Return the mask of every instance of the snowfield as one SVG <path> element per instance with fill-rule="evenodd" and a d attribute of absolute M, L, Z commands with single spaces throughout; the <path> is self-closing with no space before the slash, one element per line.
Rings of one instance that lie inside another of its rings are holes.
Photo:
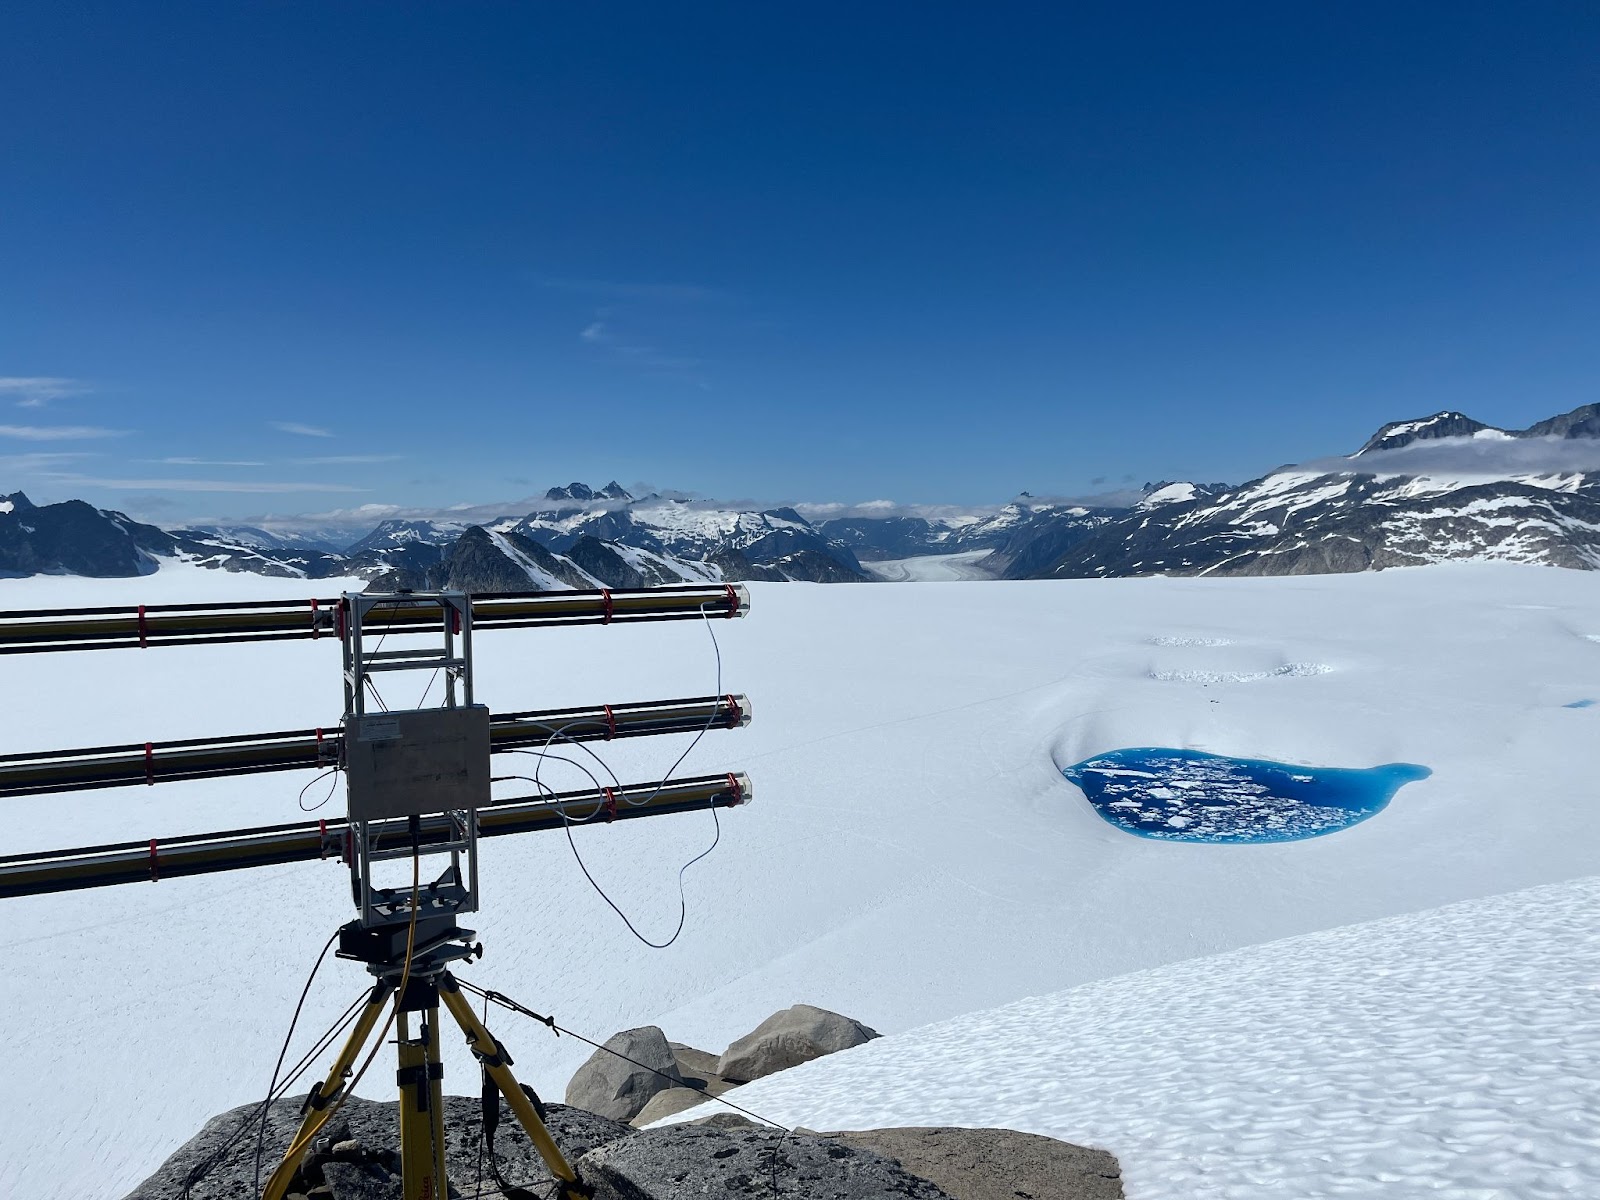
<path fill-rule="evenodd" d="M 776 1009 L 801 1000 L 847 1013 L 892 1036 L 861 1051 L 766 1084 L 780 1115 L 819 1129 L 872 1108 L 898 1120 L 1012 1120 L 1102 1145 L 1123 1160 L 1133 1200 L 1162 1196 L 1419 1195 L 1520 1198 L 1594 1191 L 1593 1077 L 1594 949 L 1579 937 L 1594 891 L 1574 885 L 1569 927 L 1542 892 L 1483 910 L 1486 930 L 1528 917 L 1523 950 L 1489 934 L 1473 949 L 1422 924 L 1371 937 L 1373 963 L 1412 975 L 1320 974 L 1322 957 L 1348 962 L 1368 940 L 1359 929 L 1219 959 L 1205 955 L 1600 873 L 1593 780 L 1600 774 L 1600 707 L 1563 707 L 1600 693 L 1600 575 L 1479 563 L 1348 576 L 828 586 L 755 584 L 750 618 L 712 623 L 725 655 L 721 690 L 749 692 L 756 709 L 751 728 L 708 734 L 682 771 L 749 770 L 756 803 L 723 815 L 721 846 L 688 874 L 688 923 L 670 951 L 642 947 L 589 889 L 561 836 L 496 839 L 483 847 L 485 959 L 461 973 L 594 1036 L 656 1022 L 674 1039 L 717 1051 Z M 0 1196 L 119 1197 L 217 1111 L 260 1096 L 305 974 L 329 933 L 350 915 L 346 874 L 334 863 L 316 863 L 3 903 L 11 1087 L 0 1102 Z M 9 657 L 0 752 L 335 725 L 341 704 L 336 643 Z M 1059 768 L 1125 746 L 1168 746 L 1340 768 L 1410 761 L 1433 769 L 1371 820 L 1323 839 L 1267 845 L 1185 844 L 1134 838 L 1101 821 Z M 478 638 L 480 699 L 500 710 L 703 695 L 715 686 L 706 628 L 679 625 L 489 632 Z M 6 852 L 293 820 L 309 772 L 7 802 Z M 676 870 L 712 840 L 710 815 L 579 829 L 575 839 L 599 881 L 649 936 L 665 937 L 677 922 Z M 0 582 L 0 607 L 333 594 L 339 586 L 175 568 L 141 580 L 27 579 Z M 929 1054 L 1023 1056 L 1031 1046 L 1059 1057 L 1081 1047 L 1084 1074 L 1059 1092 L 967 1077 L 959 1116 L 949 1081 L 915 1074 Z M 508 1015 L 493 1021 L 527 1082 L 557 1098 L 587 1048 Z M 1409 1004 L 1416 1019 L 1393 1025 L 1401 1050 L 1463 1018 L 1405 1089 L 1360 1079 L 1362 1056 Z M 361 970 L 330 960 L 314 984 L 296 1043 L 302 1049 L 364 988 Z M 1545 991 L 1566 1035 L 1519 1017 L 1520 1040 L 1489 1057 L 1476 1014 Z M 626 783 L 658 776 L 687 740 L 646 739 L 596 747 Z M 853 1110 L 828 1075 L 869 1061 L 893 1065 Z M 1302 1070 L 1277 1074 L 1277 1053 L 1307 1039 L 1296 996 L 1326 1018 Z M 471 1093 L 477 1072 L 457 1039 L 446 1041 L 446 1089 Z M 1438 1087 L 1438 1105 L 1412 1129 L 1390 1121 L 1418 1090 Z M 1377 1130 L 1364 1163 L 1323 1130 Z M 916 1027 L 1010 1006 L 954 1025 L 974 1041 Z M 361 1093 L 392 1097 L 389 1071 L 374 1069 Z M 571 769 L 545 764 L 555 787 L 585 785 Z M 1456 968 L 1494 951 L 1478 977 Z M 1251 1123 L 1276 1104 L 1282 1127 Z M 1382 1020 L 1351 1041 L 1365 1011 Z M 1538 953 L 1559 935 L 1568 954 Z"/>
<path fill-rule="evenodd" d="M 779 1122 L 831 1130 L 906 1125 L 969 1125 L 1010 1128 L 1118 1150 L 1127 1195 L 1135 1200 L 1252 1200 L 1440 1196 L 1553 1200 L 1600 1195 L 1600 1019 L 1600 877 L 1589 878 L 1290 939 L 1123 976 L 925 1027 L 802 1066 L 741 1088 L 737 1102 Z"/>

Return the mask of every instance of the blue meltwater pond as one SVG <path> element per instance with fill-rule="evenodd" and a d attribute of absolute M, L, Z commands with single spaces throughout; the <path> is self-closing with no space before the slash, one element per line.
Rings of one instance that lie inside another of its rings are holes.
<path fill-rule="evenodd" d="M 1282 842 L 1319 836 L 1352 826 L 1383 810 L 1402 785 L 1429 777 L 1429 768 L 1400 763 L 1364 769 L 1305 767 L 1265 760 L 1233 758 L 1200 751 L 1165 748 L 1131 748 L 1114 751 L 1065 768 L 1062 774 L 1081 789 L 1102 818 L 1131 834 L 1154 839 L 1214 843 Z"/>

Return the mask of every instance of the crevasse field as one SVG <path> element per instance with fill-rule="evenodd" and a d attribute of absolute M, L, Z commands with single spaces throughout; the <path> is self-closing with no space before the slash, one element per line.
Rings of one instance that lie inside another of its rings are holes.
<path fill-rule="evenodd" d="M 1483 1198 L 1600 1195 L 1600 938 L 1599 836 L 1600 708 L 1565 707 L 1600 695 L 1600 575 L 1484 564 L 1294 579 L 755 586 L 751 617 L 717 623 L 728 689 L 753 697 L 753 726 L 708 734 L 682 771 L 749 770 L 757 801 L 724 816 L 719 848 L 688 874 L 688 925 L 671 950 L 645 949 L 588 887 L 559 834 L 491 840 L 483 851 L 485 960 L 460 972 L 597 1037 L 644 1022 L 714 1052 L 776 1009 L 801 1000 L 850 1013 L 890 1037 L 750 1086 L 745 1104 L 811 1128 L 951 1122 L 1006 1125 L 1106 1147 L 1121 1159 L 1131 1199 L 1426 1196 Z M 350 905 L 342 867 L 314 864 L 2 902 L 9 1085 L 0 1104 L 0 1196 L 119 1197 L 218 1110 L 260 1098 L 306 970 Z M 336 724 L 341 703 L 336 642 L 9 657 L 5 752 Z M 1101 821 L 1059 768 L 1125 746 L 1171 746 L 1325 766 L 1414 762 L 1433 769 L 1371 820 L 1321 839 L 1284 844 L 1212 845 L 1139 840 Z M 484 633 L 478 640 L 480 698 L 497 710 L 706 694 L 715 678 L 707 630 L 688 624 Z M 296 819 L 305 776 L 288 774 L 7 802 L 8 852 Z M 712 817 L 699 814 L 576 831 L 593 873 L 647 934 L 663 938 L 678 921 L 677 868 L 711 841 Z M 28 579 L 0 582 L 0 608 L 333 594 L 337 582 L 296 583 L 178 568 L 141 580 Z M 556 1099 L 588 1048 L 507 1014 L 493 1020 L 527 1081 Z M 304 1046 L 365 987 L 358 966 L 330 960 L 316 980 L 296 1043 Z M 626 783 L 660 775 L 687 739 L 652 739 L 598 747 Z M 446 1089 L 472 1093 L 477 1071 L 457 1041 L 446 1044 Z M 375 1067 L 361 1093 L 387 1099 L 392 1075 Z M 553 763 L 544 774 L 559 788 L 584 781 Z"/>

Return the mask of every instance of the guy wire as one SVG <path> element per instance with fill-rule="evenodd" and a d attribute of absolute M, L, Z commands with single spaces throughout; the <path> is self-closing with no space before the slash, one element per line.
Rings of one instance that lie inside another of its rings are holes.
<path fill-rule="evenodd" d="M 539 1014 L 500 992 L 483 988 L 458 978 L 457 982 L 463 990 L 481 996 L 486 1004 L 491 1002 L 545 1025 L 557 1036 L 564 1034 L 655 1075 L 677 1086 L 682 1086 L 681 1082 L 664 1072 L 561 1025 L 553 1017 Z M 769 1152 L 772 1175 L 772 1190 L 775 1200 L 778 1195 L 777 1171 L 778 1155 L 784 1141 L 797 1131 L 792 1128 L 719 1096 L 707 1094 L 706 1098 L 781 1131 L 779 1139 Z"/>

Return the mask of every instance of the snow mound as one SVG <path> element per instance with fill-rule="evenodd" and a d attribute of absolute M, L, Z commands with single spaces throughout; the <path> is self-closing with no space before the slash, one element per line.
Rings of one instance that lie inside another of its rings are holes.
<path fill-rule="evenodd" d="M 1534 1198 L 1600 1195 L 1600 1143 L 1593 1130 L 1600 1099 L 1600 876 L 1289 939 L 1123 976 L 913 1030 L 745 1086 L 740 1103 L 777 1121 L 823 1129 L 861 1129 L 895 1125 L 993 1125 L 1105 1148 L 1121 1159 L 1128 1196 L 1144 1200 L 1255 1200 L 1419 1196 Z"/>

